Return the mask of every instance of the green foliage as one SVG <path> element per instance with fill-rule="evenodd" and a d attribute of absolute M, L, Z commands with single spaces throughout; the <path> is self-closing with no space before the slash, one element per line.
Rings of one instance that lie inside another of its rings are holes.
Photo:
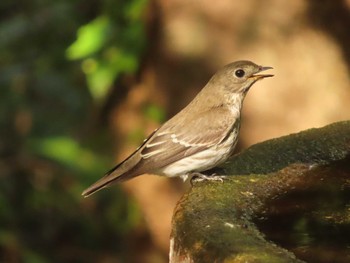
<path fill-rule="evenodd" d="M 59 163 L 68 168 L 68 167 L 73 169 L 76 171 L 94 175 L 102 172 L 103 168 L 107 166 L 107 159 L 96 155 L 89 149 L 83 148 L 77 141 L 70 137 L 53 137 L 51 138 L 43 138 L 34 140 L 29 142 L 31 146 L 29 149 L 34 153 L 51 159 Z"/>
<path fill-rule="evenodd" d="M 112 161 L 110 138 L 104 127 L 95 126 L 98 108 L 121 73 L 131 73 L 137 70 L 145 44 L 142 16 L 146 0 L 117 1 L 105 0 L 99 2 L 71 0 L 21 2 L 2 0 L 0 6 L 0 91 L 0 247 L 0 262 L 100 262 L 106 257 L 129 261 L 127 237 L 130 231 L 141 224 L 139 211 L 134 201 L 128 200 L 123 192 L 116 187 L 110 191 L 104 191 L 89 199 L 82 199 L 80 192 L 110 168 Z"/>
<path fill-rule="evenodd" d="M 166 114 L 163 108 L 160 107 L 154 104 L 150 104 L 145 107 L 144 111 L 143 111 L 146 117 L 158 123 L 161 123 L 165 121 Z"/>
<path fill-rule="evenodd" d="M 78 32 L 77 39 L 66 51 L 67 58 L 72 60 L 77 59 L 82 59 L 82 67 L 83 71 L 86 75 L 88 86 L 94 99 L 99 101 L 104 99 L 116 78 L 122 73 L 134 73 L 138 66 L 138 61 L 145 45 L 143 25 L 141 19 L 142 12 L 146 4 L 146 0 L 135 0 L 128 2 L 115 3 L 111 10 L 106 10 L 106 13 L 99 16 L 85 25 L 81 26 Z M 112 11 L 117 9 L 124 11 L 116 14 Z"/>
<path fill-rule="evenodd" d="M 67 49 L 66 54 L 69 59 L 79 59 L 84 58 L 99 51 L 99 50 L 103 48 L 107 40 L 107 36 L 108 36 L 111 29 L 111 24 L 107 17 L 101 16 L 88 23 L 87 25 L 81 26 L 78 30 L 78 37 L 76 41 Z"/>

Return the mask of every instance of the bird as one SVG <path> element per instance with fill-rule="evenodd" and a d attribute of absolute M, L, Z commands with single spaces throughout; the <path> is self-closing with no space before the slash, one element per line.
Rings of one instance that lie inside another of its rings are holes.
<path fill-rule="evenodd" d="M 82 196 L 87 197 L 103 188 L 110 186 L 116 183 L 125 181 L 146 173 L 170 177 L 181 177 L 184 181 L 193 174 L 209 181 L 211 177 L 200 173 L 213 168 L 226 161 L 232 154 L 238 140 L 241 120 L 241 111 L 244 98 L 253 84 L 259 80 L 274 76 L 270 74 L 259 74 L 260 72 L 274 68 L 267 66 L 260 66 L 248 60 L 240 60 L 229 64 L 218 70 L 189 104 L 152 133 L 131 155 L 108 172 L 99 180 L 83 191 Z"/>

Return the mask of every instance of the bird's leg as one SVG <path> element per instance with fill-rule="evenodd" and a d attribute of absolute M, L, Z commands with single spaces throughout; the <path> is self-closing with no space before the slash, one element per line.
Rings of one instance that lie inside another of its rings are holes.
<path fill-rule="evenodd" d="M 223 182 L 223 180 L 227 177 L 225 176 L 219 176 L 214 173 L 210 175 L 206 175 L 198 172 L 191 173 L 192 176 L 191 181 L 197 182 L 206 181 L 218 181 Z"/>

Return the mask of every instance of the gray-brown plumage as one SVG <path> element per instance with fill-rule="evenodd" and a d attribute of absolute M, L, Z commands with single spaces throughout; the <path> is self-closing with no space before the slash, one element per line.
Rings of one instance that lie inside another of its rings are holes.
<path fill-rule="evenodd" d="M 269 74 L 264 75 L 256 73 L 272 68 L 259 66 L 249 61 L 238 61 L 227 65 L 217 72 L 193 100 L 180 112 L 151 134 L 137 150 L 126 159 L 111 170 L 106 175 L 84 191 L 82 195 L 86 197 L 103 188 L 115 183 L 124 181 L 145 173 L 151 173 L 170 177 L 179 176 L 185 179 L 192 173 L 201 172 L 212 168 L 225 161 L 232 153 L 237 142 L 240 123 L 240 116 L 242 104 L 245 96 L 250 87 L 257 81 L 263 78 L 274 76 Z"/>

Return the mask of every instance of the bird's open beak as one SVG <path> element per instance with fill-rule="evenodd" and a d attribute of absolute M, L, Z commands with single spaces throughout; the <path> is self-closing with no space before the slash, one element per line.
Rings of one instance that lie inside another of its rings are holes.
<path fill-rule="evenodd" d="M 269 77 L 273 77 L 275 75 L 269 74 L 253 74 L 248 78 L 253 78 L 257 80 Z M 272 67 L 266 67 L 260 66 L 259 71 L 256 73 L 259 73 L 266 70 L 273 69 Z"/>

